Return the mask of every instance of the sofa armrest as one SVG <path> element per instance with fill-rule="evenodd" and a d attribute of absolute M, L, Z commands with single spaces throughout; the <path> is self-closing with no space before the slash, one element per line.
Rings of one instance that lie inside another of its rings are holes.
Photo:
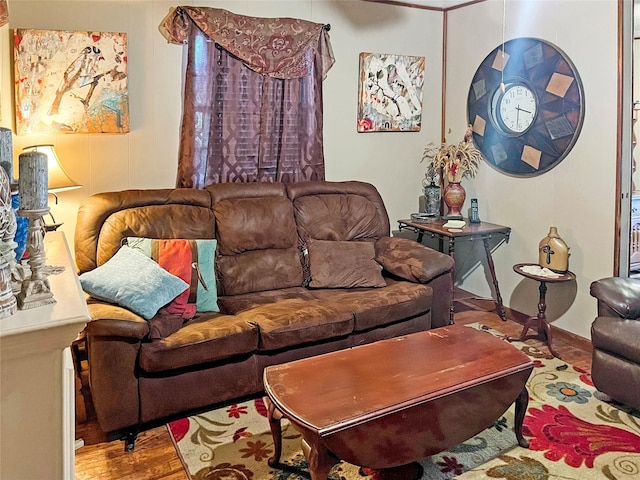
<path fill-rule="evenodd" d="M 617 315 L 622 318 L 627 319 L 638 319 L 640 316 L 640 281 L 635 279 L 620 277 L 609 277 L 592 282 L 590 288 L 590 294 L 598 300 L 598 316 L 610 316 Z"/>
<path fill-rule="evenodd" d="M 150 334 L 150 327 L 148 321 L 143 318 L 124 308 L 108 303 L 96 301 L 88 301 L 88 309 L 91 320 L 87 325 L 86 330 L 88 334 L 99 336 L 117 336 L 141 340 Z"/>
<path fill-rule="evenodd" d="M 381 264 L 386 271 L 394 275 L 416 283 L 426 283 L 444 273 L 452 271 L 454 267 L 454 260 L 449 256 L 409 239 L 398 237 L 382 237 L 375 244 L 376 261 Z"/>
<path fill-rule="evenodd" d="M 112 432 L 139 423 L 139 368 L 138 359 L 141 345 L 150 339 L 166 337 L 183 326 L 182 315 L 168 313 L 163 308 L 152 319 L 147 320 L 124 308 L 90 298 L 87 301 L 90 315 L 92 319 L 86 326 L 86 333 L 91 394 L 98 422 L 105 432 Z"/>

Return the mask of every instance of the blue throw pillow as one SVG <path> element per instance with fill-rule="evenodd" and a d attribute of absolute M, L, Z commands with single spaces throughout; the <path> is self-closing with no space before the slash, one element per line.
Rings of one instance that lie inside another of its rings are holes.
<path fill-rule="evenodd" d="M 151 319 L 159 309 L 168 304 L 189 287 L 187 283 L 163 269 L 155 262 L 140 252 L 123 245 L 115 255 L 101 266 L 91 271 L 84 273 L 79 277 L 83 290 L 93 297 L 120 305 L 147 319 Z"/>

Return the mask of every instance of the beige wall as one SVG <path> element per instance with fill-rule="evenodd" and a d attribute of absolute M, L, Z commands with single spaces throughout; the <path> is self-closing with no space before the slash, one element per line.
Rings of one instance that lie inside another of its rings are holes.
<path fill-rule="evenodd" d="M 479 198 L 481 219 L 513 227 L 511 241 L 494 252 L 496 268 L 505 304 L 534 314 L 537 301 L 537 285 L 514 274 L 512 264 L 537 260 L 537 243 L 554 224 L 571 248 L 570 268 L 578 275 L 577 285 L 549 286 L 547 315 L 559 326 L 588 338 L 590 321 L 595 317 L 595 303 L 588 293 L 589 282 L 612 273 L 613 250 L 616 137 L 616 57 L 617 2 L 609 0 L 541 1 L 510 0 L 507 4 L 506 39 L 531 35 L 555 43 L 570 56 L 582 77 L 586 96 L 586 116 L 582 133 L 570 155 L 552 171 L 536 178 L 518 179 L 503 175 L 483 164 L 477 177 L 463 182 L 469 196 Z M 391 224 L 417 210 L 424 167 L 419 161 L 425 144 L 440 139 L 442 13 L 352 0 L 234 1 L 198 1 L 197 5 L 225 8 L 238 13 L 262 16 L 290 16 L 331 24 L 331 36 L 336 62 L 324 83 L 326 172 L 329 180 L 359 179 L 376 184 L 386 202 Z M 60 204 L 51 206 L 68 237 L 72 236 L 78 202 L 92 193 L 129 188 L 167 188 L 174 185 L 180 116 L 181 47 L 167 44 L 156 27 L 175 1 L 48 1 L 9 0 L 10 25 L 0 28 L 2 105 L 2 126 L 13 127 L 9 28 L 124 31 L 128 33 L 131 133 L 126 135 L 103 135 L 13 136 L 16 157 L 23 146 L 44 141 L 54 143 L 66 168 L 85 188 L 60 194 Z M 358 54 L 362 51 L 426 56 L 426 70 L 422 132 L 356 134 L 355 122 L 357 95 Z M 445 128 L 452 142 L 462 137 L 466 122 L 466 100 L 470 82 L 478 65 L 501 41 L 502 1 L 490 0 L 449 12 L 447 107 Z M 476 253 L 459 250 L 457 284 L 484 297 L 489 295 L 486 269 L 475 265 Z"/>
<path fill-rule="evenodd" d="M 481 219 L 513 227 L 510 242 L 495 252 L 496 269 L 505 302 L 520 311 L 536 313 L 537 284 L 514 273 L 511 267 L 516 263 L 537 261 L 538 242 L 548 233 L 550 226 L 555 226 L 570 248 L 569 268 L 578 276 L 576 284 L 549 285 L 547 315 L 559 327 L 589 337 L 589 326 L 595 315 L 595 302 L 589 295 L 590 281 L 613 274 L 614 244 L 617 101 L 616 79 L 617 75 L 617 2 L 607 0 L 575 1 L 554 0 L 542 1 L 510 0 L 507 4 L 506 39 L 528 36 L 544 39 L 557 45 L 571 58 L 582 79 L 586 100 L 586 113 L 582 132 L 572 151 L 558 166 L 541 176 L 530 178 L 509 177 L 483 164 L 476 179 L 463 182 L 470 195 L 479 197 Z M 446 127 L 462 133 L 466 116 L 465 104 L 470 83 L 478 65 L 501 42 L 502 2 L 492 0 L 451 12 L 449 17 Z M 488 288 L 483 269 L 475 269 L 464 279 L 464 286 L 468 290 L 487 296 Z"/>
<path fill-rule="evenodd" d="M 336 62 L 324 83 L 326 176 L 330 180 L 361 180 L 375 183 L 384 197 L 392 222 L 417 210 L 423 172 L 420 160 L 423 146 L 430 141 L 439 139 L 441 110 L 442 13 L 394 7 L 353 0 L 325 1 L 320 0 L 262 1 L 233 1 L 197 1 L 197 5 L 223 8 L 242 14 L 271 17 L 285 16 L 332 24 L 331 36 Z M 14 136 L 15 159 L 24 146 L 41 142 L 54 143 L 61 159 L 71 176 L 85 186 L 81 189 L 60 194 L 60 203 L 51 207 L 57 220 L 66 222 L 62 228 L 70 238 L 73 234 L 78 203 L 85 197 L 98 192 L 131 188 L 169 188 L 175 185 L 181 102 L 181 69 L 182 47 L 168 44 L 158 31 L 158 24 L 176 2 L 148 0 L 102 1 L 9 0 L 10 24 L 1 29 L 2 55 L 2 118 L 0 125 L 13 128 L 13 92 L 11 88 L 10 29 L 19 28 L 113 31 L 128 33 L 129 82 L 131 133 L 124 135 L 38 135 Z M 426 64 L 423 128 L 421 132 L 362 134 L 355 133 L 359 52 L 391 53 L 426 56 Z"/>

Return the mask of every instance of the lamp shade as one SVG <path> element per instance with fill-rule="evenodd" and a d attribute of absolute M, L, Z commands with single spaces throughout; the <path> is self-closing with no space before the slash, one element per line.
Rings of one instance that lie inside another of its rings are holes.
<path fill-rule="evenodd" d="M 49 144 L 37 145 L 25 147 L 22 151 L 27 152 L 37 152 L 46 153 L 48 160 L 48 188 L 50 192 L 59 192 L 82 187 L 82 186 L 70 178 L 60 163 L 53 145 Z"/>

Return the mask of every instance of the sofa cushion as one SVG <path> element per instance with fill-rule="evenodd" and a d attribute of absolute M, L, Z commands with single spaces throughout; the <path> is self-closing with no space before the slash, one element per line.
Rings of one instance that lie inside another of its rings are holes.
<path fill-rule="evenodd" d="M 375 251 L 373 242 L 347 241 L 330 241 L 309 239 L 306 246 L 308 254 L 310 277 L 309 288 L 344 288 L 367 287 L 381 287 L 386 285 L 381 273 L 383 267 L 375 261 Z"/>
<path fill-rule="evenodd" d="M 321 194 L 298 197 L 294 200 L 295 216 L 300 235 L 303 240 L 313 239 L 326 240 L 376 240 L 381 237 L 389 235 L 389 226 L 385 211 L 380 211 L 380 206 L 364 196 L 353 194 Z"/>
<path fill-rule="evenodd" d="M 238 357 L 246 356 L 257 349 L 258 341 L 258 328 L 249 324 L 246 317 L 231 316 L 214 313 L 203 314 L 201 318 L 196 318 L 171 335 L 156 341 L 141 344 L 140 365 L 146 372 L 157 372 L 171 370 Z"/>
<path fill-rule="evenodd" d="M 260 198 L 243 198 L 222 200 L 214 205 L 214 212 L 216 223 L 220 254 L 225 255 L 239 254 L 248 251 L 275 249 L 286 249 L 297 245 L 297 235 L 294 221 L 292 204 L 286 197 L 262 197 Z"/>
<path fill-rule="evenodd" d="M 339 304 L 341 308 L 346 309 L 354 314 L 354 331 L 359 332 L 425 314 L 431 310 L 433 290 L 427 285 L 395 280 L 386 278 L 387 286 L 382 288 L 341 290 L 329 289 L 311 291 L 315 298 L 325 303 L 329 302 Z"/>
<path fill-rule="evenodd" d="M 298 244 L 298 239 L 291 202 L 284 196 L 245 198 L 226 198 L 215 203 L 214 207 L 218 244 L 217 272 L 219 283 L 219 290 L 222 295 L 232 295 L 298 286 L 302 285 L 302 266 Z"/>
<path fill-rule="evenodd" d="M 227 256 L 219 255 L 216 262 L 218 284 L 221 295 L 237 295 L 255 292 L 275 290 L 302 285 L 303 279 L 299 248 L 295 247 L 286 250 L 276 249 L 246 252 L 242 254 Z"/>
<path fill-rule="evenodd" d="M 96 246 L 95 258 L 98 266 L 111 257 L 119 248 L 126 237 L 167 238 L 215 238 L 213 213 L 210 208 L 196 205 L 171 205 L 151 205 L 131 207 L 113 213 L 106 218 L 99 232 L 99 239 Z M 133 202 L 133 198 L 138 198 L 132 193 L 128 200 Z M 191 197 L 187 197 L 182 199 L 186 201 Z"/>
<path fill-rule="evenodd" d="M 236 314 L 263 305 L 271 304 L 282 300 L 291 299 L 312 300 L 315 298 L 308 289 L 301 287 L 292 287 L 283 289 L 255 292 L 240 295 L 220 296 L 218 301 L 222 312 L 229 314 Z"/>
<path fill-rule="evenodd" d="M 129 247 L 140 251 L 155 261 L 166 270 L 180 278 L 190 285 L 190 288 L 175 298 L 167 308 L 169 312 L 182 314 L 184 318 L 193 318 L 196 312 L 219 312 L 217 301 L 217 292 L 214 262 L 217 240 L 157 239 L 130 237 L 126 240 Z"/>
<path fill-rule="evenodd" d="M 160 308 L 167 304 L 188 288 L 188 284 L 179 278 L 166 271 L 139 251 L 123 246 L 116 253 L 112 258 L 98 268 L 82 274 L 79 278 L 83 289 L 93 297 L 126 307 L 146 319 L 152 318 Z"/>
<path fill-rule="evenodd" d="M 244 317 L 259 328 L 260 336 L 259 351 L 265 351 L 278 350 L 291 347 L 295 347 L 314 342 L 322 342 L 349 335 L 353 330 L 354 324 L 353 313 L 335 303 L 321 300 L 284 299 L 272 304 L 262 306 L 242 312 L 238 316 Z"/>

